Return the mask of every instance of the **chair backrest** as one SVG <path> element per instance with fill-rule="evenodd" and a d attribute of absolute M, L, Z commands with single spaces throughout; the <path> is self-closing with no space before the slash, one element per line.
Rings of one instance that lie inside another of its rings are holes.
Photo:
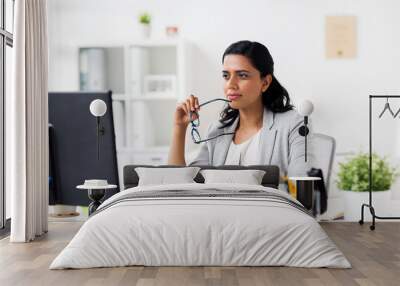
<path fill-rule="evenodd" d="M 329 186 L 332 168 L 336 146 L 336 142 L 334 138 L 330 136 L 323 134 L 318 133 L 314 133 L 312 138 L 313 150 L 313 155 L 312 167 L 321 169 L 323 173 L 325 185 L 327 193 L 329 192 Z"/>

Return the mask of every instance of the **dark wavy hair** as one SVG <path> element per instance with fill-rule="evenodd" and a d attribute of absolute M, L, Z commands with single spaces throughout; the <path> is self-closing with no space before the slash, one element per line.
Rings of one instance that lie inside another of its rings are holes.
<path fill-rule="evenodd" d="M 273 73 L 274 71 L 274 64 L 273 59 L 268 50 L 265 46 L 257 42 L 245 41 L 241 41 L 231 44 L 225 51 L 222 58 L 222 63 L 223 63 L 226 55 L 242 55 L 248 58 L 254 67 L 259 71 L 262 78 L 270 74 L 272 77 L 272 81 L 266 91 L 262 93 L 262 101 L 264 106 L 269 110 L 275 113 L 282 113 L 293 109 L 293 105 L 291 105 L 289 95 L 287 91 L 279 82 L 275 77 Z M 220 121 L 222 124 L 222 128 L 232 125 L 239 114 L 239 110 L 231 108 L 229 105 L 221 112 L 221 117 Z"/>

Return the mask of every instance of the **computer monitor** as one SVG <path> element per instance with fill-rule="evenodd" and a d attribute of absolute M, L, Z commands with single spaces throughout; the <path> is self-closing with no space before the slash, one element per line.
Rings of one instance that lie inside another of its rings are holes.
<path fill-rule="evenodd" d="M 112 107 L 111 91 L 106 92 L 49 92 L 49 139 L 50 175 L 49 179 L 50 187 L 49 204 L 78 205 L 88 205 L 90 201 L 87 192 L 75 189 L 77 185 L 83 184 L 85 179 L 106 179 L 108 183 L 118 185 L 118 173 Z M 107 104 L 107 113 L 101 117 L 100 124 L 105 130 L 104 135 L 99 135 L 99 160 L 97 156 L 97 139 L 96 118 L 90 113 L 89 106 L 94 99 L 101 99 Z M 119 188 L 106 192 L 106 199 L 119 191 Z"/>

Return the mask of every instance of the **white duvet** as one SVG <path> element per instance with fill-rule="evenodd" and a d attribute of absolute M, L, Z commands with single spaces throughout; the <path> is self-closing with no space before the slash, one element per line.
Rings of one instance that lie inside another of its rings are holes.
<path fill-rule="evenodd" d="M 204 191 L 210 189 L 221 191 L 260 190 L 286 198 L 291 198 L 285 193 L 275 189 L 251 185 L 225 184 L 181 184 L 175 185 L 137 187 L 123 191 L 110 198 L 101 205 L 98 213 L 88 219 L 72 240 L 50 265 L 50 269 L 106 267 L 136 265 L 157 266 L 267 266 L 319 267 L 350 268 L 350 264 L 341 252 L 330 239 L 315 219 L 293 206 L 277 201 L 258 198 L 210 197 L 155 198 L 123 201 L 113 204 L 119 198 L 138 192 L 180 190 Z"/>

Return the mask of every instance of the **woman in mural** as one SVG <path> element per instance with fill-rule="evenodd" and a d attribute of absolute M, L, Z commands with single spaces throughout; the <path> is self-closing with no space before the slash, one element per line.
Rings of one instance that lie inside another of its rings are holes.
<path fill-rule="evenodd" d="M 279 166 L 282 176 L 291 175 L 305 175 L 309 168 L 305 158 L 304 138 L 299 133 L 299 129 L 303 124 L 303 118 L 293 109 L 288 92 L 279 82 L 274 75 L 274 62 L 267 48 L 258 42 L 240 41 L 230 45 L 225 51 L 222 58 L 222 65 L 223 89 L 225 97 L 228 102 L 222 112 L 220 120 L 210 125 L 206 136 L 201 138 L 196 128 L 201 105 L 197 97 L 191 95 L 184 102 L 177 106 L 174 117 L 173 137 L 169 157 L 169 164 L 180 165 L 186 165 L 185 154 L 185 136 L 187 128 L 191 123 L 193 142 L 202 144 L 200 151 L 190 165 L 275 165 Z"/>

